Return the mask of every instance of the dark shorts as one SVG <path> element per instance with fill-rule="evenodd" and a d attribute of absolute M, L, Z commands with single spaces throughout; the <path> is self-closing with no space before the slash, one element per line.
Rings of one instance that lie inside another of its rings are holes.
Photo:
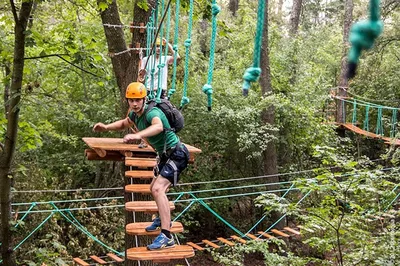
<path fill-rule="evenodd" d="M 185 145 L 180 143 L 177 147 L 171 150 L 168 150 L 166 154 L 162 155 L 159 160 L 160 160 L 157 166 L 158 170 L 158 174 L 167 179 L 171 182 L 172 186 L 174 186 L 178 183 L 179 179 L 180 173 L 187 168 L 188 163 L 189 159 L 189 152 Z"/>

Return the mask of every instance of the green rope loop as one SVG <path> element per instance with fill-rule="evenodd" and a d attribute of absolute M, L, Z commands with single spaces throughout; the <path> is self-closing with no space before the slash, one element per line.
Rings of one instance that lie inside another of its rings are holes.
<path fill-rule="evenodd" d="M 348 68 L 347 77 L 352 79 L 355 75 L 357 66 L 362 50 L 367 50 L 372 48 L 374 44 L 375 39 L 380 35 L 383 29 L 383 24 L 380 18 L 380 12 L 379 8 L 380 2 L 379 0 L 370 0 L 370 16 L 369 20 L 366 20 L 355 23 L 351 28 L 350 33 L 349 40 L 352 46 L 349 51 L 348 58 Z"/>
<path fill-rule="evenodd" d="M 250 87 L 251 83 L 257 81 L 261 73 L 261 69 L 259 68 L 260 64 L 261 51 L 263 32 L 264 16 L 265 4 L 266 0 L 259 0 L 257 16 L 257 23 L 256 36 L 254 42 L 253 66 L 247 69 L 243 77 L 244 81 L 243 86 L 243 95 L 246 96 L 248 95 L 248 91 Z"/>
<path fill-rule="evenodd" d="M 184 46 L 187 48 L 191 46 L 191 39 L 186 39 L 184 43 Z"/>
<path fill-rule="evenodd" d="M 245 72 L 243 76 L 244 81 L 243 86 L 243 95 L 246 96 L 248 95 L 248 91 L 250 87 L 251 83 L 257 81 L 261 73 L 261 68 L 255 67 L 249 67 Z"/>
<path fill-rule="evenodd" d="M 183 96 L 181 100 L 181 106 L 180 104 L 181 108 L 182 108 L 190 102 L 190 100 L 187 96 Z"/>
<path fill-rule="evenodd" d="M 209 67 L 207 80 L 207 84 L 203 85 L 202 91 L 207 94 L 207 105 L 208 111 L 211 111 L 212 105 L 212 93 L 213 93 L 211 84 L 212 82 L 214 66 L 215 60 L 214 61 L 215 55 L 215 46 L 216 42 L 217 26 L 217 21 L 216 17 L 220 11 L 222 9 L 216 4 L 216 0 L 213 0 L 212 7 L 212 34 L 210 42 L 210 50 Z"/>
<path fill-rule="evenodd" d="M 203 92 L 207 95 L 208 101 L 208 111 L 211 111 L 212 101 L 212 96 L 213 92 L 212 87 L 210 84 L 205 84 L 202 89 Z"/>

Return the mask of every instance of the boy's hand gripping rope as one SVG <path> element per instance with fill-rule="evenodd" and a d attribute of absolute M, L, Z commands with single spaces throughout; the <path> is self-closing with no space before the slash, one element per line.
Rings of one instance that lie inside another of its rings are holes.
<path fill-rule="evenodd" d="M 380 35 L 383 29 L 383 24 L 380 19 L 379 0 L 370 0 L 370 16 L 369 20 L 361 21 L 353 25 L 350 32 L 349 40 L 352 46 L 350 49 L 348 56 L 348 68 L 346 76 L 349 80 L 355 76 L 357 67 L 362 50 L 367 50 L 373 47 L 374 42 L 376 38 Z"/>

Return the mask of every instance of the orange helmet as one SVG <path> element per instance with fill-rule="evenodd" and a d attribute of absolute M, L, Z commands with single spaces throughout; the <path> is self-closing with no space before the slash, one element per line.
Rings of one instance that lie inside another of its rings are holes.
<path fill-rule="evenodd" d="M 126 90 L 126 98 L 129 99 L 138 99 L 145 98 L 147 95 L 147 91 L 144 85 L 145 84 L 143 84 L 139 82 L 133 82 L 129 84 Z"/>

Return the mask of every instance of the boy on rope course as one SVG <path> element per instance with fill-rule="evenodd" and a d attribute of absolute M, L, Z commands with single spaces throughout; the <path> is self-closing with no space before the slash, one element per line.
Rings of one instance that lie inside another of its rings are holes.
<path fill-rule="evenodd" d="M 150 189 L 158 208 L 159 214 L 159 218 L 154 219 L 152 224 L 145 231 L 154 231 L 161 227 L 161 232 L 152 243 L 146 247 L 150 250 L 155 250 L 174 247 L 175 243 L 170 233 L 171 221 L 171 216 L 168 199 L 166 195 L 166 191 L 171 185 L 175 186 L 179 180 L 179 175 L 187 166 L 189 159 L 189 151 L 171 128 L 170 124 L 165 114 L 159 108 L 154 107 L 149 110 L 146 101 L 147 91 L 144 85 L 139 82 L 134 82 L 129 84 L 126 90 L 126 97 L 131 111 L 127 118 L 108 124 L 98 123 L 94 125 L 93 131 L 98 132 L 123 130 L 136 125 L 138 132 L 125 135 L 123 140 L 126 144 L 146 137 L 149 143 L 155 148 L 158 156 L 158 163 L 154 170 L 155 177 L 150 185 Z"/>
<path fill-rule="evenodd" d="M 154 59 L 154 55 L 151 55 L 142 59 L 139 74 L 139 76 L 143 75 L 143 71 L 145 71 L 146 66 L 152 66 L 151 73 L 147 73 L 146 88 L 150 91 L 151 88 L 156 94 L 158 87 L 160 77 L 161 79 L 161 84 L 160 86 L 162 90 L 161 98 L 164 98 L 166 96 L 168 73 L 168 65 L 172 65 L 174 62 L 174 57 L 177 56 L 177 63 L 180 59 L 179 53 L 175 50 L 171 44 L 167 42 L 165 38 L 161 40 L 159 37 L 156 41 L 155 57 Z M 160 55 L 160 45 L 165 49 L 166 43 L 168 47 L 168 51 L 173 55 Z"/>

